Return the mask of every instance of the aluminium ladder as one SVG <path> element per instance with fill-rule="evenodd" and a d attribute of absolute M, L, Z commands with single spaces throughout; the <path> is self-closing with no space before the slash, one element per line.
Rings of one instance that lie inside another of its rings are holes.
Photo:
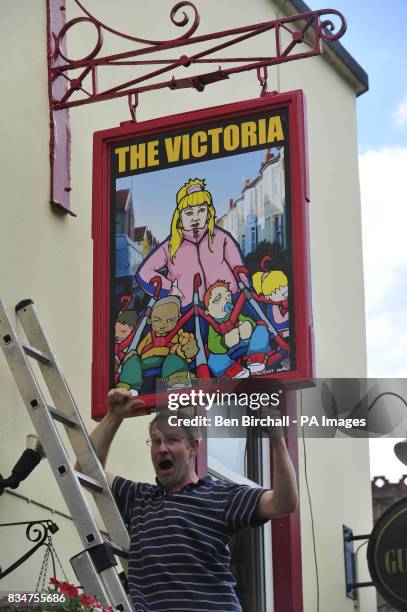
<path fill-rule="evenodd" d="M 49 343 L 32 301 L 24 300 L 18 303 L 15 309 L 29 343 L 22 342 L 18 337 L 3 302 L 0 297 L 0 340 L 4 354 L 61 491 L 85 548 L 82 552 L 71 559 L 71 564 L 78 579 L 86 592 L 98 598 L 101 603 L 126 612 L 131 612 L 133 608 L 119 575 L 115 569 L 116 561 L 114 555 L 127 559 L 129 546 L 129 536 L 107 482 L 103 469 L 93 448 L 76 405 Z M 101 516 L 112 541 L 106 540 L 100 531 L 82 487 L 89 489 L 92 493 Z M 82 472 L 75 471 L 54 421 L 62 422 Z M 50 406 L 44 396 L 28 358 L 36 359 L 54 405 Z"/>

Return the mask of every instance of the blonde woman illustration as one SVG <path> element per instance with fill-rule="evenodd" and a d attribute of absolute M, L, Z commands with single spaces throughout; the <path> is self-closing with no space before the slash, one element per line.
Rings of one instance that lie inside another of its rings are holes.
<path fill-rule="evenodd" d="M 161 297 L 168 295 L 175 295 L 179 297 L 183 307 L 191 304 L 193 296 L 193 280 L 196 273 L 200 274 L 202 283 L 199 289 L 199 295 L 201 302 L 208 287 L 220 279 L 229 283 L 231 292 L 236 294 L 237 286 L 233 273 L 234 267 L 245 265 L 238 243 L 229 233 L 216 225 L 216 214 L 211 193 L 206 189 L 204 180 L 196 178 L 188 181 L 179 190 L 176 197 L 177 204 L 172 218 L 170 236 L 157 247 L 146 259 L 140 267 L 137 276 L 138 283 L 146 293 L 153 294 L 154 288 L 149 279 L 159 275 L 162 281 Z"/>

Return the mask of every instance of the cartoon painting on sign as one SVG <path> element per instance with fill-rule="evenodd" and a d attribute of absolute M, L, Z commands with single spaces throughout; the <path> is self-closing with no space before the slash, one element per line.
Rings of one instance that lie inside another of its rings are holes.
<path fill-rule="evenodd" d="M 105 413 L 104 398 L 108 387 L 124 388 L 143 398 L 148 408 L 157 404 L 158 396 L 164 400 L 168 393 L 214 384 L 219 388 L 239 384 L 239 388 L 258 389 L 284 384 L 308 384 L 313 375 L 312 330 L 309 295 L 304 106 L 302 92 L 294 92 L 142 123 L 128 124 L 95 134 L 93 215 L 94 257 L 93 415 L 98 419 Z"/>
<path fill-rule="evenodd" d="M 188 388 L 201 378 L 212 378 L 218 381 L 237 380 L 290 370 L 289 268 L 285 182 L 284 145 L 219 160 L 214 163 L 209 161 L 174 169 L 134 175 L 116 181 L 116 273 L 113 305 L 115 312 L 115 386 L 133 390 L 135 394 L 152 393 L 158 377 L 169 391 Z"/>

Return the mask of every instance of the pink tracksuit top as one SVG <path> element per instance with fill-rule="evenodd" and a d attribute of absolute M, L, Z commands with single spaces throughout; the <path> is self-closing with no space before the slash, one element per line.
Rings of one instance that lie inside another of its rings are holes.
<path fill-rule="evenodd" d="M 203 302 L 203 296 L 210 285 L 219 280 L 229 282 L 232 293 L 236 293 L 238 288 L 233 272 L 234 267 L 245 265 L 239 246 L 233 237 L 227 232 L 215 225 L 211 249 L 208 244 L 208 234 L 206 228 L 198 230 L 194 237 L 193 230 L 183 232 L 184 238 L 172 262 L 169 256 L 169 238 L 159 245 L 145 260 L 140 267 L 137 274 L 137 280 L 142 289 L 149 294 L 153 294 L 155 287 L 149 282 L 153 277 L 159 275 L 162 281 L 162 286 L 160 298 L 170 294 L 172 283 L 177 280 L 178 288 L 184 296 L 181 300 L 183 307 L 191 304 L 193 297 L 194 275 L 199 272 L 202 282 L 199 291 L 199 299 Z M 163 272 L 163 267 L 168 270 Z"/>

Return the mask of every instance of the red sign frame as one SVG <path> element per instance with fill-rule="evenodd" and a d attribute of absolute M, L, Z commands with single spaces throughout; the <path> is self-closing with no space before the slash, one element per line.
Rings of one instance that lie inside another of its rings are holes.
<path fill-rule="evenodd" d="M 112 181 L 116 179 L 112 171 L 112 147 L 164 134 L 169 134 L 224 122 L 237 121 L 261 113 L 286 112 L 289 137 L 287 165 L 290 179 L 290 230 L 292 281 L 295 296 L 290 307 L 290 319 L 293 311 L 295 347 L 295 364 L 292 369 L 256 378 L 256 389 L 286 385 L 299 387 L 311 383 L 314 374 L 313 341 L 310 290 L 308 223 L 308 184 L 305 115 L 305 99 L 301 90 L 280 94 L 268 94 L 260 98 L 156 119 L 140 123 L 128 122 L 119 127 L 94 133 L 92 238 L 94 242 L 93 289 L 93 351 L 92 374 L 92 417 L 98 421 L 106 412 L 105 400 L 107 391 L 112 385 L 111 365 L 112 355 L 111 271 L 112 227 Z M 158 399 L 155 393 L 142 396 L 147 408 L 137 414 L 153 410 Z M 252 379 L 248 379 L 246 384 L 239 382 L 239 390 L 253 391 Z M 160 394 L 161 400 L 166 394 Z"/>

